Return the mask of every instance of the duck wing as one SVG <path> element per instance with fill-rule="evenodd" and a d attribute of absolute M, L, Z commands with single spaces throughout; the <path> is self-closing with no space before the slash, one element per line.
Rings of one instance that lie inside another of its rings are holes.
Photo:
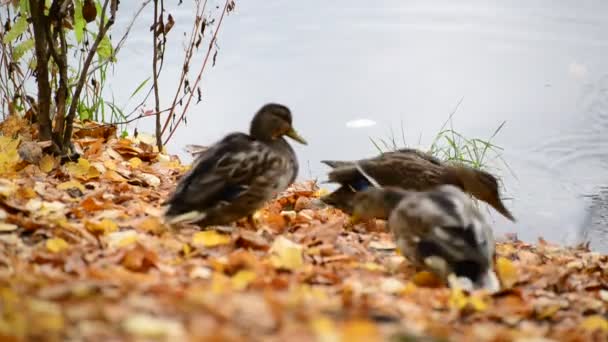
<path fill-rule="evenodd" d="M 267 147 L 243 133 L 234 133 L 227 136 L 207 150 L 201 152 L 195 161 L 193 167 L 180 181 L 175 191 L 167 202 L 169 207 L 165 215 L 170 218 L 193 211 L 201 212 L 222 202 L 229 202 L 238 197 L 249 188 L 253 179 L 264 169 L 259 167 L 261 163 L 264 164 L 267 156 Z"/>
<path fill-rule="evenodd" d="M 443 165 L 443 162 L 439 159 L 430 154 L 431 153 L 421 151 L 416 149 L 408 148 L 404 148 L 397 150 L 394 152 L 387 152 L 389 153 L 393 153 L 410 154 L 423 159 L 433 164 L 438 165 L 438 166 Z"/>
<path fill-rule="evenodd" d="M 374 158 L 360 160 L 356 162 L 367 174 L 378 182 L 381 186 L 395 186 L 410 190 L 425 190 L 431 185 L 437 184 L 443 175 L 442 171 L 443 165 L 439 160 L 423 152 L 411 149 L 384 153 Z M 347 185 L 357 191 L 367 188 L 370 184 L 364 176 L 359 171 L 354 162 L 337 162 L 333 161 L 329 163 L 336 165 L 328 174 L 329 181 L 342 184 Z"/>

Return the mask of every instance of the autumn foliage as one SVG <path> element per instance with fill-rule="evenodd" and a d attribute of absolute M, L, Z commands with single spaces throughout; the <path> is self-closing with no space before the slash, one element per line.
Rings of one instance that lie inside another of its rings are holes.
<path fill-rule="evenodd" d="M 568 341 L 608 340 L 608 256 L 588 251 L 585 247 L 561 248 L 542 241 L 534 245 L 512 239 L 498 244 L 496 266 L 504 290 L 496 294 L 449 289 L 430 274 L 416 271 L 396 250 L 381 221 L 350 226 L 347 216 L 335 209 L 321 205 L 317 199 L 323 192 L 313 181 L 295 185 L 254 215 L 257 230 L 240 221 L 237 229 L 223 228 L 205 231 L 192 226 L 170 228 L 161 222 L 161 203 L 173 189 L 178 178 L 188 169 L 176 157 L 157 152 L 154 140 L 146 136 L 117 138 L 112 127 L 89 122 L 76 122 L 74 144 L 82 158 L 67 162 L 41 152 L 44 147 L 35 141 L 37 133 L 15 115 L 2 122 L 0 144 L 0 334 L 2 340 L 36 339 L 55 340 L 212 340 L 216 341 L 271 340 L 372 341 L 398 337 L 402 340 L 507 341 L 539 337 Z"/>

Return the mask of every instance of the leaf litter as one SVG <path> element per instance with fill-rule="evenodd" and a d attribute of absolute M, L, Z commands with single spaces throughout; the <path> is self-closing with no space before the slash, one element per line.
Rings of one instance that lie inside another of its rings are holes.
<path fill-rule="evenodd" d="M 195 226 L 169 227 L 162 222 L 162 203 L 188 168 L 176 157 L 157 152 L 152 139 L 117 138 L 113 127 L 90 129 L 90 123 L 76 124 L 74 145 L 82 153 L 79 159 L 61 165 L 57 158 L 40 154 L 32 144 L 36 134 L 12 118 L 0 126 L 0 233 L 0 336 L 4 340 L 34 339 L 57 340 L 203 340 L 226 341 L 256 340 L 273 341 L 291 340 L 348 341 L 394 340 L 413 341 L 469 340 L 492 341 L 604 341 L 608 339 L 608 256 L 589 251 L 585 246 L 562 248 L 541 240 L 535 245 L 512 239 L 497 244 L 496 269 L 504 290 L 492 295 L 482 291 L 470 293 L 458 288 L 449 289 L 430 273 L 417 270 L 400 255 L 383 225 L 370 222 L 352 226 L 346 214 L 318 202 L 325 191 L 312 182 L 295 184 L 254 215 L 257 230 L 240 221 L 237 229 L 201 230 Z"/>

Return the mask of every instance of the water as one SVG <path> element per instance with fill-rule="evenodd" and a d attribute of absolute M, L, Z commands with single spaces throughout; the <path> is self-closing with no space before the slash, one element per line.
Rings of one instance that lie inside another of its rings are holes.
<path fill-rule="evenodd" d="M 519 220 L 515 225 L 492 213 L 497 233 L 515 232 L 523 239 L 532 241 L 540 237 L 566 245 L 590 239 L 594 248 L 606 251 L 607 195 L 599 189 L 608 183 L 608 56 L 608 2 L 602 1 L 432 1 L 377 0 L 321 1 L 265 1 L 237 1 L 237 9 L 225 21 L 220 35 L 217 65 L 206 73 L 203 85 L 203 101 L 189 110 L 188 122 L 171 141 L 170 151 L 185 156 L 181 148 L 188 143 L 210 144 L 229 131 L 246 130 L 252 114 L 266 101 L 286 103 L 293 110 L 296 128 L 309 140 L 309 147 L 295 146 L 302 166 L 300 179 L 324 177 L 325 168 L 318 161 L 322 159 L 351 159 L 374 155 L 376 151 L 368 137 L 386 137 L 391 127 L 398 132 L 402 121 L 408 143 L 427 145 L 458 101 L 464 99 L 454 119 L 455 127 L 465 135 L 488 137 L 504 119 L 508 122 L 494 142 L 505 148 L 504 157 L 515 174 L 502 170 L 508 195 L 514 199 L 507 203 Z M 134 28 L 113 75 L 112 89 L 118 103 L 125 104 L 132 90 L 151 73 L 151 11 L 147 11 Z M 188 0 L 183 7 L 168 6 L 176 21 L 161 80 L 162 103 L 170 105 L 181 67 L 183 32 L 189 31 L 193 13 Z M 120 11 L 122 15 L 115 28 L 114 43 L 139 3 L 122 1 Z M 153 119 L 136 123 L 140 129 L 152 131 Z"/>

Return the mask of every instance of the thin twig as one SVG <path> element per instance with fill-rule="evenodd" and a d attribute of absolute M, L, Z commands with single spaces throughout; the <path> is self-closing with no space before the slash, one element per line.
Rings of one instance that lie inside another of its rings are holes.
<path fill-rule="evenodd" d="M 114 3 L 118 0 L 111 0 L 112 1 L 110 17 L 107 23 L 105 22 L 106 10 L 110 0 L 106 0 L 105 1 L 102 10 L 100 21 L 100 26 L 98 34 L 94 42 L 89 51 L 82 68 L 80 77 L 72 96 L 69 112 L 66 118 L 66 127 L 63 139 L 63 145 L 64 151 L 70 144 L 74 119 L 80 95 L 87 78 L 88 73 L 88 69 L 96 52 L 98 47 L 108 30 L 114 23 L 117 5 Z"/>
<path fill-rule="evenodd" d="M 226 0 L 222 13 L 219 19 L 217 27 L 209 44 L 209 47 L 206 54 L 202 65 L 198 75 L 192 89 L 196 89 L 196 88 L 200 82 L 201 78 L 210 55 L 211 55 L 212 48 L 214 43 L 217 38 L 217 35 L 220 30 L 223 19 L 227 11 L 230 0 Z M 187 111 L 193 96 L 195 92 L 190 92 L 188 99 L 179 118 L 164 143 L 166 145 L 176 131 L 179 124 L 183 119 Z"/>
<path fill-rule="evenodd" d="M 172 119 L 177 103 L 182 101 L 188 93 L 185 93 L 181 96 L 179 96 L 180 92 L 188 74 L 189 65 L 194 52 L 195 44 L 195 39 L 199 30 L 200 25 L 204 18 L 203 18 L 207 3 L 207 0 L 205 0 L 202 9 L 199 13 L 200 1 L 197 1 L 196 14 L 197 14 L 192 30 L 188 47 L 185 56 L 179 83 L 171 106 L 171 111 L 167 117 L 161 132 L 161 136 L 164 134 Z"/>
<path fill-rule="evenodd" d="M 159 28 L 158 15 L 158 0 L 154 0 L 154 5 L 153 38 L 153 59 L 152 63 L 153 69 L 153 84 L 155 103 L 156 117 L 156 141 L 159 151 L 162 150 L 161 124 L 159 111 L 160 111 L 159 87 L 158 82 L 158 75 L 159 71 L 157 66 L 159 57 L 157 48 L 158 38 L 162 30 Z M 161 8 L 161 16 L 163 15 Z M 161 6 L 162 8 L 162 0 L 161 1 Z"/>

